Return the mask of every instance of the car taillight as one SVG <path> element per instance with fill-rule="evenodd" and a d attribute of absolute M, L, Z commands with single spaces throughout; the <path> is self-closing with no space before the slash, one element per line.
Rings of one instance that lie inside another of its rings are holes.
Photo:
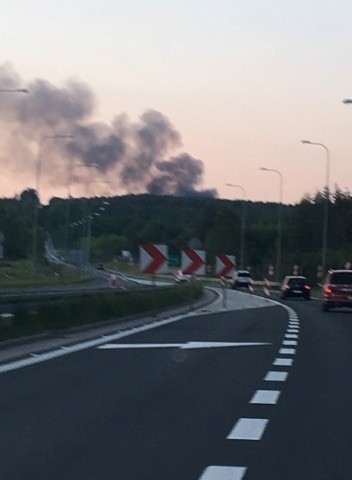
<path fill-rule="evenodd" d="M 309 285 L 305 285 L 304 288 L 308 290 L 312 289 L 311 288 Z"/>
<path fill-rule="evenodd" d="M 328 295 L 332 293 L 332 291 L 330 287 L 324 287 L 324 293 Z"/>
<path fill-rule="evenodd" d="M 290 286 L 289 285 L 285 285 L 284 289 L 285 288 L 287 290 L 291 289 L 290 288 Z"/>

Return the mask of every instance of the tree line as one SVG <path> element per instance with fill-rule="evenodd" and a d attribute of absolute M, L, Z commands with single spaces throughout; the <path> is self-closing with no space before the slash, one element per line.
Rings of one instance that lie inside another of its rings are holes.
<path fill-rule="evenodd" d="M 278 224 L 278 204 L 269 202 L 233 201 L 200 196 L 160 196 L 143 194 L 108 197 L 78 198 L 65 199 L 53 197 L 48 205 L 40 206 L 35 190 L 27 189 L 17 197 L 0 199 L 0 230 L 5 238 L 4 248 L 6 259 L 30 259 L 32 254 L 33 219 L 35 207 L 39 206 L 38 250 L 43 254 L 46 235 L 50 235 L 53 243 L 58 250 L 86 248 L 89 241 L 92 262 L 108 261 L 121 255 L 122 250 L 128 250 L 137 258 L 139 245 L 145 243 L 159 243 L 168 245 L 170 255 L 177 258 L 181 250 L 187 247 L 193 238 L 207 251 L 209 263 L 213 264 L 215 255 L 219 253 L 234 254 L 239 258 L 242 207 L 245 207 L 245 265 L 250 265 L 256 278 L 265 274 L 269 265 L 276 265 L 276 247 Z M 323 191 L 311 196 L 305 195 L 296 205 L 282 205 L 282 274 L 292 274 L 293 265 L 299 265 L 299 272 L 315 280 L 318 266 L 321 262 L 323 211 L 327 193 Z M 336 187 L 329 200 L 329 218 L 327 263 L 328 267 L 342 267 L 352 259 L 351 249 L 352 237 L 352 199 L 351 194 Z"/>

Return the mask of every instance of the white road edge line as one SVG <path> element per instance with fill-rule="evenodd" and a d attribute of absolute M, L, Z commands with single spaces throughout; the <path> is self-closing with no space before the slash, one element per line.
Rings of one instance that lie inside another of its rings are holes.
<path fill-rule="evenodd" d="M 269 421 L 269 419 L 253 418 L 240 418 L 235 425 L 227 437 L 227 439 L 232 440 L 261 440 L 262 436 Z"/>
<path fill-rule="evenodd" d="M 0 365 L 0 374 L 37 364 L 90 348 L 99 346 L 103 344 L 124 338 L 140 332 L 157 328 L 161 326 L 173 323 L 185 318 L 189 315 L 187 314 L 183 314 L 165 319 L 153 324 L 140 326 L 138 329 L 124 331 L 105 336 L 105 338 L 99 338 L 68 346 L 64 349 L 59 348 L 33 357 L 34 356 L 27 357 L 23 359 L 14 361 Z"/>
<path fill-rule="evenodd" d="M 243 479 L 247 469 L 246 467 L 217 466 L 208 466 L 203 472 L 199 480 L 241 480 Z"/>

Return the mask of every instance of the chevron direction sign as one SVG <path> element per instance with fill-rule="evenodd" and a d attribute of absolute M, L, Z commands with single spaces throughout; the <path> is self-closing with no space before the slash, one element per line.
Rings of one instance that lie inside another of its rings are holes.
<path fill-rule="evenodd" d="M 206 271 L 206 251 L 202 250 L 187 249 L 182 251 L 181 256 L 181 265 L 182 273 L 186 274 L 195 275 L 205 275 Z"/>
<path fill-rule="evenodd" d="M 140 254 L 140 271 L 144 273 L 148 273 L 152 274 L 159 273 L 168 273 L 168 249 L 166 245 L 145 244 L 139 246 Z"/>
<path fill-rule="evenodd" d="M 232 277 L 233 275 L 236 263 L 236 257 L 233 255 L 219 254 L 221 255 L 216 256 L 216 275 L 221 277 Z"/>

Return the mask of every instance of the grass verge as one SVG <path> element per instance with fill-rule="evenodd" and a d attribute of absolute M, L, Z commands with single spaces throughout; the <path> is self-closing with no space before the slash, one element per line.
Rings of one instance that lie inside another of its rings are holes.
<path fill-rule="evenodd" d="M 14 318 L 12 322 L 0 325 L 0 340 L 46 332 L 50 330 L 61 329 L 114 319 L 118 320 L 124 317 L 140 314 L 193 301 L 201 296 L 203 289 L 201 282 L 195 282 L 191 284 L 143 290 L 135 290 L 88 294 L 72 297 L 66 297 L 62 300 L 49 301 L 45 300 L 38 303 L 30 308 L 19 305 L 14 312 Z"/>
<path fill-rule="evenodd" d="M 73 266 L 61 264 L 48 264 L 39 266 L 33 270 L 31 263 L 25 260 L 17 261 L 0 261 L 0 288 L 6 288 L 48 286 L 63 285 L 81 283 L 91 280 L 94 276 L 90 270 L 84 269 L 79 270 Z"/>

